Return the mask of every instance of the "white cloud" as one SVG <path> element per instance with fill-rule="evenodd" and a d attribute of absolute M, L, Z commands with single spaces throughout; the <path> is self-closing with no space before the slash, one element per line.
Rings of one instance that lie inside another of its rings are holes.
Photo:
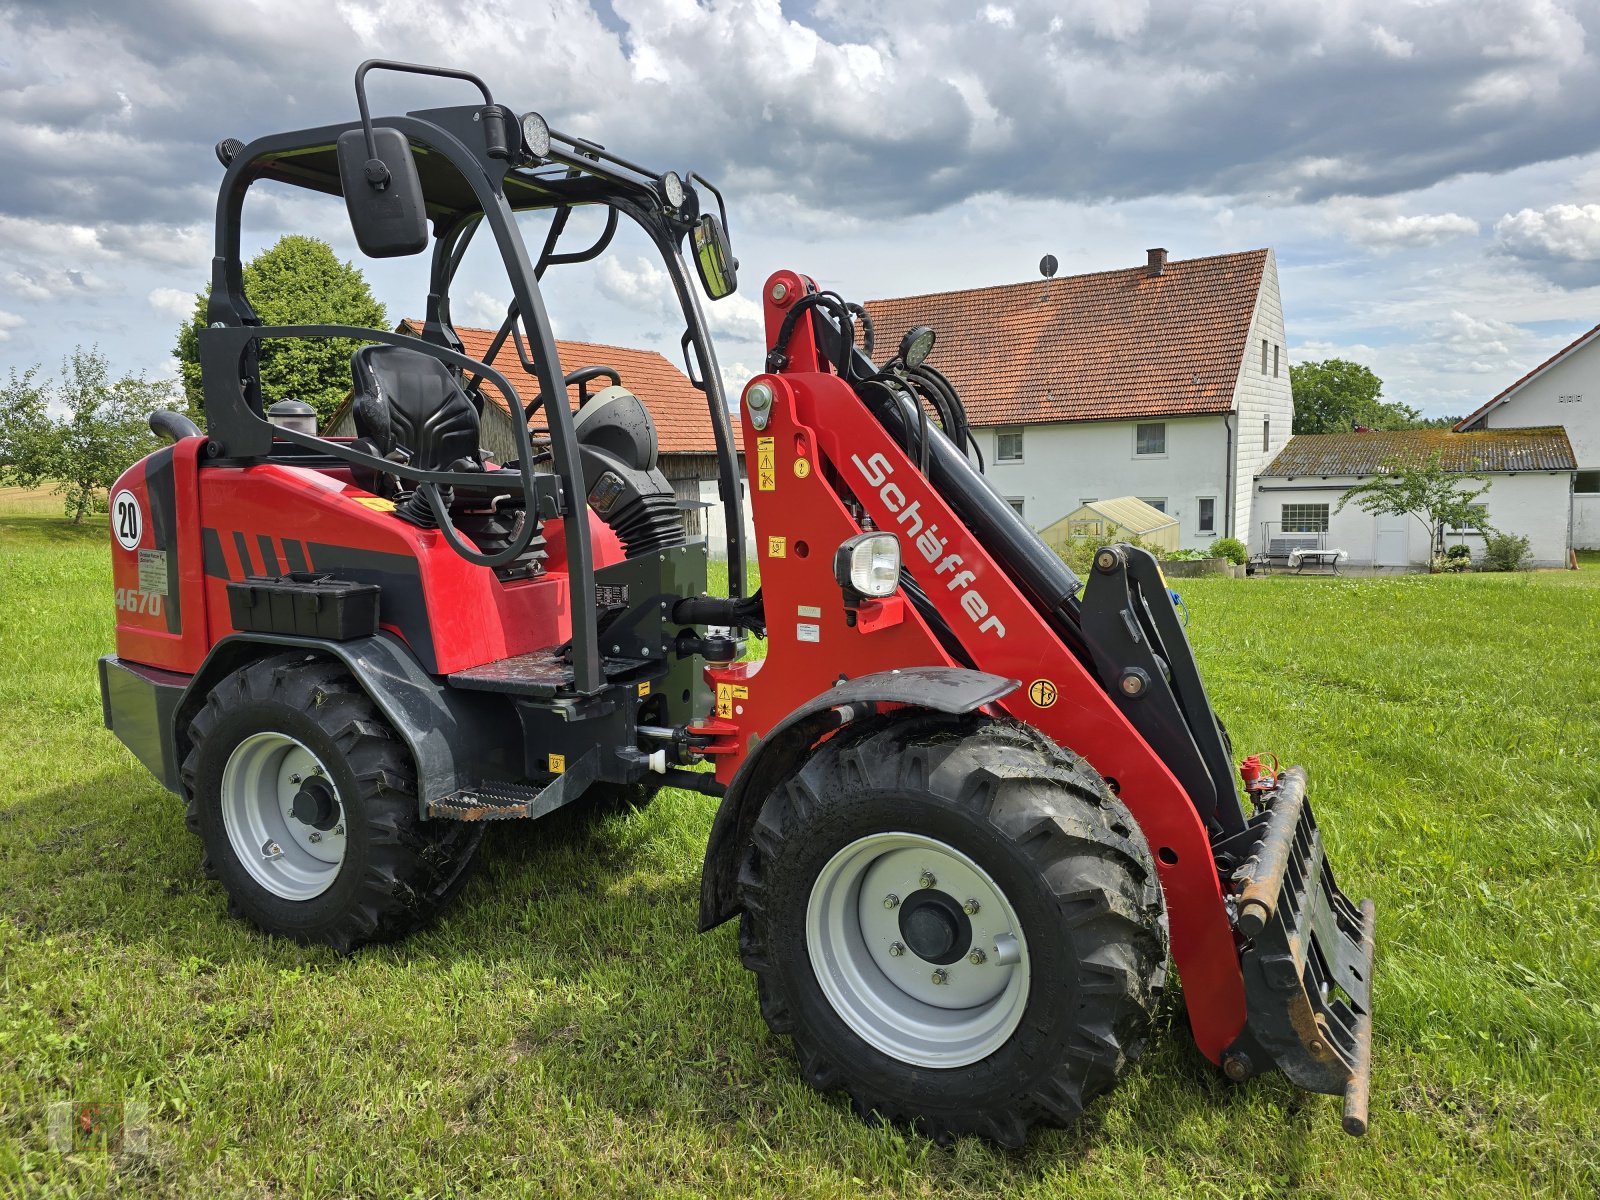
<path fill-rule="evenodd" d="M 151 307 L 159 314 L 178 321 L 185 321 L 193 315 L 195 307 L 195 294 L 171 287 L 159 287 L 150 291 L 146 299 Z"/>
<path fill-rule="evenodd" d="M 1375 205 L 1349 201 L 1331 201 L 1323 205 L 1330 221 L 1351 243 L 1382 252 L 1402 248 L 1426 247 L 1453 237 L 1477 235 L 1480 227 L 1476 220 L 1455 212 L 1407 215 L 1400 213 L 1393 205 Z"/>
<path fill-rule="evenodd" d="M 1536 259 L 1560 259 L 1572 261 L 1600 261 L 1600 204 L 1556 204 L 1539 211 L 1527 208 L 1504 216 L 1496 223 L 1495 231 L 1501 245 L 1510 253 L 1518 257 Z"/>
<path fill-rule="evenodd" d="M 12 330 L 17 328 L 26 323 L 22 317 L 0 309 L 0 342 L 4 342 L 10 339 Z"/>

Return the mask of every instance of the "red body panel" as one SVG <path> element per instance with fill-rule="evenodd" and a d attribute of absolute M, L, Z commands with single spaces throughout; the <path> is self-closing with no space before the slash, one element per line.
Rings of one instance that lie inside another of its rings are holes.
<path fill-rule="evenodd" d="M 804 321 L 791 342 L 791 365 L 784 374 L 757 377 L 775 392 L 772 419 L 764 431 L 753 427 L 746 408 L 744 430 L 769 639 L 767 659 L 708 673 L 717 692 L 717 725 L 736 725 L 731 751 L 718 759 L 718 779 L 731 780 L 752 734 L 763 734 L 798 705 L 831 687 L 842 672 L 854 676 L 895 668 L 951 662 L 909 604 L 897 624 L 865 620 L 850 628 L 832 566 L 834 552 L 845 538 L 860 532 L 830 480 L 836 477 L 856 496 L 877 528 L 900 533 L 904 562 L 980 669 L 1023 681 L 1000 707 L 1086 758 L 1108 780 L 1137 819 L 1155 856 L 1169 911 L 1173 957 L 1182 977 L 1191 1023 L 1200 1049 L 1215 1062 L 1242 1029 L 1246 1015 L 1242 975 L 1206 830 L 1181 785 L 1100 687 L 847 385 L 818 364 Z M 774 284 L 783 283 L 791 300 L 805 293 L 805 280 L 780 272 L 766 285 L 768 342 L 774 341 L 786 307 L 770 300 Z"/>
<path fill-rule="evenodd" d="M 547 521 L 543 529 L 551 552 L 546 572 L 538 578 L 503 582 L 490 569 L 470 564 L 452 551 L 438 532 L 420 529 L 395 518 L 392 505 L 352 485 L 344 471 L 321 471 L 269 462 L 243 467 L 199 466 L 203 438 L 189 438 L 171 448 L 170 489 L 176 509 L 176 575 L 181 582 L 180 605 L 146 600 L 119 606 L 116 650 L 123 659 L 177 672 L 194 673 L 216 641 L 233 632 L 226 584 L 253 575 L 278 575 L 293 570 L 324 570 L 355 578 L 383 578 L 385 590 L 380 616 L 384 628 L 404 638 L 427 670 L 441 675 L 562 643 L 571 636 L 571 613 L 561 520 Z M 142 509 L 144 529 L 139 549 L 156 550 L 158 530 L 150 515 L 165 502 L 153 495 L 149 475 L 166 449 L 131 467 L 111 492 L 130 491 Z M 140 569 L 138 550 L 126 550 L 112 537 L 113 569 L 117 589 L 138 589 Z M 622 560 L 621 546 L 610 529 L 588 513 L 597 567 Z M 182 627 L 167 631 L 174 606 Z"/>

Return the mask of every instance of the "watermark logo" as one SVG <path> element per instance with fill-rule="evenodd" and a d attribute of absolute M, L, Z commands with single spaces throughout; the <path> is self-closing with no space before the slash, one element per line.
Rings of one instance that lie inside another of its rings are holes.
<path fill-rule="evenodd" d="M 54 1102 L 49 1106 L 47 1127 L 49 1148 L 60 1153 L 142 1154 L 148 1150 L 149 1136 L 148 1104 L 142 1101 L 111 1102 L 107 1101 L 71 1100 Z"/>

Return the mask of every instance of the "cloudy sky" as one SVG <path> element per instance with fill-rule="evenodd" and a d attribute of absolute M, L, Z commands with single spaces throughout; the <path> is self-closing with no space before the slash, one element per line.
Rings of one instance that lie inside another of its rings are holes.
<path fill-rule="evenodd" d="M 769 271 L 788 265 L 858 299 L 1026 280 L 1050 252 L 1065 274 L 1134 265 L 1156 244 L 1178 259 L 1269 245 L 1277 250 L 1291 358 L 1353 357 L 1374 367 L 1391 395 L 1435 414 L 1467 412 L 1600 318 L 1600 1 L 1588 0 L 1027 0 L 990 4 L 936 0 L 476 0 L 455 4 L 353 0 L 0 0 L 0 366 L 54 365 L 76 344 L 98 343 L 117 367 L 170 376 L 175 328 L 207 278 L 219 141 L 354 118 L 353 67 L 374 55 L 477 68 L 501 101 L 658 168 L 699 169 L 725 188 L 742 294 L 712 308 L 726 373 L 737 376 L 761 361 L 754 295 Z M 559 336 L 652 345 L 676 359 L 677 336 L 642 245 L 620 242 L 599 270 L 550 281 Z M 355 259 L 339 202 L 277 192 L 247 205 L 248 236 L 257 249 L 287 231 L 315 232 Z M 368 275 L 394 319 L 420 311 L 421 259 L 369 265 Z M 486 260 L 470 265 L 456 318 L 492 324 L 507 293 Z M 373 102 L 381 112 L 465 99 L 446 85 L 378 79 Z"/>

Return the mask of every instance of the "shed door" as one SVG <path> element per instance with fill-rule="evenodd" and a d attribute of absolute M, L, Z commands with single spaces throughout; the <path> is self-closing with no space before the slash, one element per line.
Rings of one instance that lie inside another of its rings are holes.
<path fill-rule="evenodd" d="M 1408 550 L 1409 526 L 1413 519 L 1408 515 L 1378 514 L 1375 518 L 1374 549 L 1373 563 L 1377 567 L 1402 567 L 1410 565 Z"/>

